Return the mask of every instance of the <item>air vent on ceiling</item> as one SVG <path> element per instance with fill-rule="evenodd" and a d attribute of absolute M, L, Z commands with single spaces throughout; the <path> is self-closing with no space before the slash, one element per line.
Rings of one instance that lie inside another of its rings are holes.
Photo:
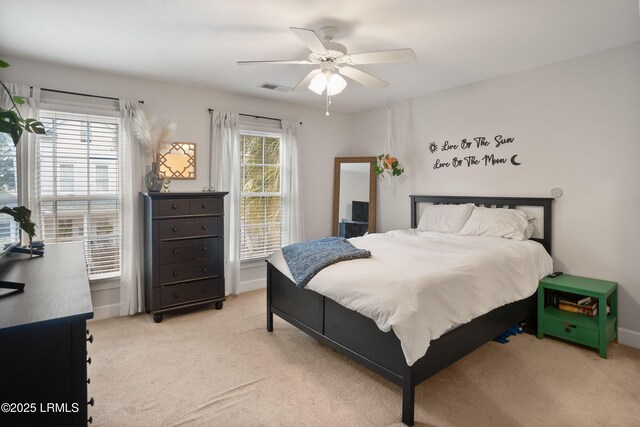
<path fill-rule="evenodd" d="M 266 89 L 278 91 L 283 92 L 289 92 L 293 90 L 293 88 L 273 83 L 264 83 L 258 86 L 265 89 Z"/>

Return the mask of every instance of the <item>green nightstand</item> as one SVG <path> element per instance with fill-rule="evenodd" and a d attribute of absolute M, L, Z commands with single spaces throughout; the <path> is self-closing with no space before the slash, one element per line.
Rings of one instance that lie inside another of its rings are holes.
<path fill-rule="evenodd" d="M 587 346 L 597 348 L 601 357 L 606 359 L 606 349 L 609 343 L 617 338 L 617 283 L 613 282 L 563 274 L 554 278 L 546 277 L 540 280 L 538 291 L 538 329 L 537 338 L 542 339 L 545 334 Z M 547 305 L 546 290 L 554 290 L 591 297 L 598 299 L 598 314 L 594 317 L 590 317 L 580 314 L 562 311 L 551 305 Z M 611 312 L 607 315 L 607 300 Z"/>

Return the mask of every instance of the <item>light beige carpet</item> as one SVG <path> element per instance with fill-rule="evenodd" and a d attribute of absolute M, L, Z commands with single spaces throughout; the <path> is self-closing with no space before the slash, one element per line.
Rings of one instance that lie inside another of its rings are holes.
<path fill-rule="evenodd" d="M 89 392 L 97 401 L 90 411 L 96 426 L 401 426 L 401 388 L 363 368 L 276 317 L 274 333 L 265 331 L 265 291 L 256 291 L 229 298 L 222 311 L 207 309 L 176 315 L 167 315 L 162 324 L 154 324 L 149 315 L 142 315 L 91 322 L 89 326 L 96 340 L 88 348 L 93 362 L 88 368 L 91 381 Z M 523 333 L 506 345 L 490 342 L 457 363 L 418 386 L 416 390 L 416 426 L 640 426 L 640 350 L 614 344 L 609 347 L 609 360 L 602 360 L 595 351 L 547 338 L 541 341 Z"/>

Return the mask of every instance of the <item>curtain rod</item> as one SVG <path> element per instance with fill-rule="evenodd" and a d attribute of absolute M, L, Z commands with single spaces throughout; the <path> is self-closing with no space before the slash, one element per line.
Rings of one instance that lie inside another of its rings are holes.
<path fill-rule="evenodd" d="M 269 117 L 256 115 L 251 114 L 239 113 L 239 115 L 248 117 L 252 117 L 258 119 L 264 119 L 269 120 L 278 121 L 282 122 L 282 119 Z M 211 108 L 208 108 L 208 112 L 211 113 L 215 110 Z M 298 123 L 301 125 L 304 123 L 300 122 Z"/>
<path fill-rule="evenodd" d="M 58 93 L 83 96 L 102 99 L 106 99 L 110 100 L 119 101 L 119 99 L 117 98 L 90 94 L 75 92 L 58 90 L 45 88 L 40 89 L 42 90 L 57 93 Z M 144 104 L 144 100 L 138 100 L 138 103 L 143 104 Z"/>

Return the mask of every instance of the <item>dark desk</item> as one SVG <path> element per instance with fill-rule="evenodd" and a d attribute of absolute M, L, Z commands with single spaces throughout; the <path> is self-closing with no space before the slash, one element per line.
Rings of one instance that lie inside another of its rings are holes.
<path fill-rule="evenodd" d="M 94 317 L 82 243 L 47 245 L 44 257 L 36 257 L 29 259 L 28 255 L 13 254 L 0 265 L 0 280 L 4 280 L 25 283 L 24 292 L 0 299 L 0 403 L 22 404 L 21 413 L 0 411 L 0 425 L 60 425 L 79 426 L 87 423 L 87 344 L 86 320 Z M 24 413 L 25 405 L 31 413 Z"/>

